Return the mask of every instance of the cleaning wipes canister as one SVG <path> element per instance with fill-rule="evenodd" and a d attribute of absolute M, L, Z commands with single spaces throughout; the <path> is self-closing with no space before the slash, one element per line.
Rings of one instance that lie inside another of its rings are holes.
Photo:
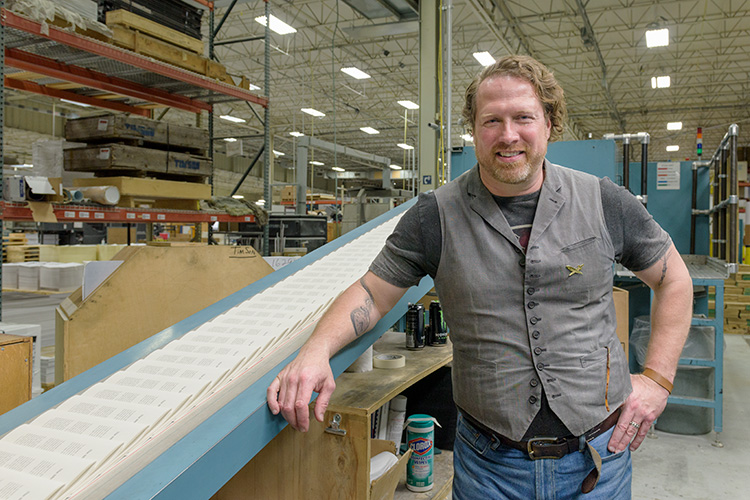
<path fill-rule="evenodd" d="M 406 420 L 407 442 L 412 451 L 411 456 L 408 461 L 406 486 L 409 490 L 417 492 L 429 491 L 433 486 L 434 435 L 434 424 L 440 425 L 435 418 L 424 414 L 413 414 Z"/>

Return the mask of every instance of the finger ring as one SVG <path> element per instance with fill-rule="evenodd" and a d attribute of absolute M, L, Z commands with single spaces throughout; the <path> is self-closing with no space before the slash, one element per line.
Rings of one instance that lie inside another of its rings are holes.
<path fill-rule="evenodd" d="M 639 424 L 634 421 L 632 421 L 628 424 L 630 425 L 637 429 L 641 428 L 640 427 L 640 424 Z"/>

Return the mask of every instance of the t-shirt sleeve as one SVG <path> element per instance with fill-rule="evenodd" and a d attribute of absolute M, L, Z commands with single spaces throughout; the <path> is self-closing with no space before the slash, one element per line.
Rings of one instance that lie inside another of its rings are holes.
<path fill-rule="evenodd" d="M 626 189 L 613 183 L 609 178 L 603 178 L 600 182 L 602 201 L 605 219 L 615 250 L 615 260 L 630 270 L 636 272 L 646 269 L 655 263 L 664 255 L 671 245 L 672 241 L 669 235 L 653 218 L 640 201 Z"/>
<path fill-rule="evenodd" d="M 425 275 L 435 276 L 440 257 L 441 243 L 441 231 L 436 196 L 432 192 L 419 195 L 418 202 L 404 214 L 391 235 L 387 239 L 383 248 L 371 264 L 370 271 L 392 285 L 405 288 L 417 285 Z"/>

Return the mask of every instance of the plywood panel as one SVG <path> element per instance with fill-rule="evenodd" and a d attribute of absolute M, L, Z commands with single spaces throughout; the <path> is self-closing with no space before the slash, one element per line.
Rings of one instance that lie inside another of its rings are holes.
<path fill-rule="evenodd" d="M 31 399 L 32 373 L 32 338 L 13 335 L 0 334 L 0 389 L 0 415 Z"/>
<path fill-rule="evenodd" d="M 259 279 L 273 271 L 253 248 L 221 246 L 157 247 L 147 246 L 127 249 L 116 257 L 128 259 L 84 302 L 76 291 L 58 307 L 56 327 L 56 384 L 75 376 Z"/>

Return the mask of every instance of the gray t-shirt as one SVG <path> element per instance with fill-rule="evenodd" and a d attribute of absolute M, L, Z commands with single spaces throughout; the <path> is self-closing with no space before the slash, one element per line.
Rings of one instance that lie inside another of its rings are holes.
<path fill-rule="evenodd" d="M 438 206 L 434 193 L 421 194 L 416 205 L 404 214 L 381 252 L 370 266 L 372 272 L 389 283 L 401 287 L 408 287 L 417 284 L 425 274 L 435 278 L 441 257 L 442 238 Z M 657 224 L 639 201 L 630 193 L 607 178 L 602 178 L 600 184 L 605 223 L 615 250 L 615 260 L 634 272 L 648 268 L 662 257 L 670 241 L 668 234 Z M 530 194 L 513 197 L 493 197 L 500 208 L 523 249 L 526 250 L 540 191 Z M 524 439 L 538 436 L 561 437 L 571 433 L 551 409 L 543 392 L 539 411 L 525 434 Z"/>

